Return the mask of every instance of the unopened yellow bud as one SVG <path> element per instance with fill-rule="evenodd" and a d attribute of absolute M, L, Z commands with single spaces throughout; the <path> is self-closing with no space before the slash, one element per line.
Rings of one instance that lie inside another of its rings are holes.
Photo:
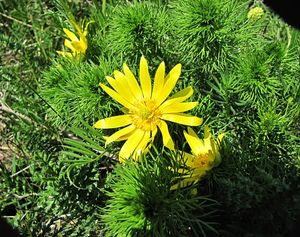
<path fill-rule="evenodd" d="M 250 9 L 247 15 L 248 19 L 253 20 L 257 20 L 261 18 L 263 16 L 264 12 L 262 8 L 260 7 L 255 7 L 251 9 Z"/>

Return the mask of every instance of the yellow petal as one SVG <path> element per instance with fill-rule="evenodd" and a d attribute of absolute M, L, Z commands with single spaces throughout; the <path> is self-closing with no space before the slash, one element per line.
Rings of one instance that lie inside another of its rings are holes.
<path fill-rule="evenodd" d="M 163 114 L 161 117 L 161 119 L 177 123 L 190 126 L 198 126 L 202 124 L 203 120 L 202 118 L 198 118 L 198 117 L 187 114 L 175 113 L 177 114 Z"/>
<path fill-rule="evenodd" d="M 213 158 L 213 160 L 215 156 L 218 151 L 218 149 L 217 145 L 213 139 L 211 138 L 209 139 L 203 139 L 205 147 L 205 149 L 211 153 L 212 153 Z"/>
<path fill-rule="evenodd" d="M 118 88 L 117 83 L 115 79 L 109 76 L 105 76 L 105 78 L 113 89 L 118 93 L 120 94 L 118 90 L 119 89 L 121 88 Z"/>
<path fill-rule="evenodd" d="M 174 150 L 174 143 L 170 135 L 168 128 L 167 123 L 163 121 L 162 120 L 158 126 L 162 134 L 163 142 L 164 146 L 165 146 L 170 149 L 173 150 Z"/>
<path fill-rule="evenodd" d="M 128 89 L 129 86 L 123 83 L 123 85 L 121 81 L 122 80 L 118 80 L 108 76 L 105 77 L 108 82 L 113 88 L 117 93 L 125 99 L 132 104 L 133 104 L 136 99 L 135 98 L 130 92 Z"/>
<path fill-rule="evenodd" d="M 79 41 L 79 40 L 75 34 L 69 30 L 65 28 L 63 28 L 63 30 L 68 37 L 71 41 Z"/>
<path fill-rule="evenodd" d="M 120 84 L 122 86 L 123 90 L 126 90 L 126 93 L 129 98 L 131 98 L 132 101 L 136 101 L 138 99 L 136 99 L 137 97 L 131 89 L 128 89 L 132 87 L 132 86 L 129 82 L 127 78 L 124 74 L 119 71 L 115 70 L 114 72 L 114 76 L 115 78 Z"/>
<path fill-rule="evenodd" d="M 103 90 L 115 100 L 119 103 L 125 107 L 129 109 L 133 109 L 134 107 L 131 103 L 124 98 L 118 93 L 110 88 L 101 83 L 100 85 Z"/>
<path fill-rule="evenodd" d="M 171 113 L 178 113 L 187 111 L 192 109 L 197 106 L 198 102 L 187 102 L 185 103 L 174 103 L 169 106 L 161 108 L 160 107 L 160 111 L 164 114 Z"/>
<path fill-rule="evenodd" d="M 124 144 L 121 149 L 119 153 L 119 158 L 120 162 L 123 162 L 131 156 L 136 148 L 138 144 L 139 144 L 143 137 L 145 133 L 143 130 L 139 129 L 137 129 L 128 139 Z"/>
<path fill-rule="evenodd" d="M 193 90 L 190 86 L 176 93 L 167 100 L 162 104 L 161 103 L 160 108 L 163 108 L 169 106 L 174 103 L 178 103 L 182 102 L 188 98 L 193 94 Z"/>
<path fill-rule="evenodd" d="M 193 173 L 195 169 L 193 169 L 188 172 L 186 173 L 189 173 L 185 175 L 181 175 L 181 178 L 188 179 L 192 178 L 197 179 L 198 179 L 197 175 L 193 175 L 195 174 Z"/>
<path fill-rule="evenodd" d="M 150 131 L 149 131 L 145 132 L 145 133 L 143 137 L 138 145 L 135 150 L 134 155 L 135 160 L 139 160 L 137 159 L 141 156 L 140 155 L 145 153 L 146 152 L 146 148 L 149 143 L 150 139 Z"/>
<path fill-rule="evenodd" d="M 73 57 L 72 53 L 68 52 L 60 51 L 56 51 L 58 54 L 63 56 L 64 57 L 72 58 Z"/>
<path fill-rule="evenodd" d="M 87 49 L 87 45 L 82 41 L 75 41 L 71 42 L 72 44 L 72 45 L 76 51 L 83 53 L 85 53 L 86 49 Z"/>
<path fill-rule="evenodd" d="M 129 85 L 129 88 L 135 96 L 137 100 L 139 100 L 143 98 L 142 90 L 141 89 L 135 77 L 127 65 L 124 62 L 123 66 L 123 70 Z"/>
<path fill-rule="evenodd" d="M 206 153 L 213 149 L 212 146 L 213 144 L 214 146 L 213 141 L 211 138 L 208 138 L 200 139 L 197 134 L 196 134 L 192 128 L 188 127 L 188 134 L 196 138 L 197 139 L 198 139 L 202 142 L 203 146 L 201 149 L 200 153 Z M 197 154 L 199 154 L 198 152 Z"/>
<path fill-rule="evenodd" d="M 133 134 L 134 130 L 133 131 L 122 136 L 115 140 L 118 141 L 122 141 L 126 140 Z"/>
<path fill-rule="evenodd" d="M 88 42 L 86 37 L 84 35 L 80 35 L 80 41 L 84 43 L 86 46 L 87 47 Z"/>
<path fill-rule="evenodd" d="M 151 79 L 149 74 L 148 65 L 146 59 L 142 55 L 140 62 L 140 73 L 139 73 L 141 85 L 142 90 L 144 97 L 150 99 L 151 97 Z"/>
<path fill-rule="evenodd" d="M 182 168 L 178 168 L 178 170 L 176 167 L 175 171 L 178 173 L 183 174 L 191 172 L 189 170 L 189 169 Z M 174 170 L 173 168 L 172 170 Z"/>
<path fill-rule="evenodd" d="M 212 150 L 214 154 L 216 150 L 215 144 L 216 145 L 214 140 L 213 139 L 211 135 L 210 129 L 208 125 L 205 125 L 204 128 L 204 139 L 203 139 L 205 147 L 208 150 Z"/>
<path fill-rule="evenodd" d="M 179 98 L 183 100 L 181 101 L 175 101 L 177 102 L 181 102 L 185 100 L 190 97 L 193 93 L 193 88 L 190 86 L 187 87 L 183 89 L 178 92 L 177 92 L 172 96 L 168 99 L 179 99 Z"/>
<path fill-rule="evenodd" d="M 126 136 L 132 132 L 135 128 L 135 126 L 133 125 L 129 125 L 131 126 L 128 126 L 116 132 L 110 136 L 106 138 L 106 142 L 105 145 L 107 145 L 112 142 L 115 141 L 120 141 L 119 137 L 120 138 Z"/>
<path fill-rule="evenodd" d="M 175 190 L 179 188 L 184 188 L 191 185 L 192 184 L 197 182 L 198 180 L 198 178 L 196 177 L 190 177 L 192 178 L 187 178 L 171 186 L 170 190 Z"/>
<path fill-rule="evenodd" d="M 218 166 L 221 162 L 221 156 L 219 152 L 217 151 L 215 154 L 215 155 L 213 163 L 213 167 Z"/>
<path fill-rule="evenodd" d="M 185 131 L 184 130 L 184 135 L 191 149 L 193 154 L 196 155 L 203 153 L 204 145 L 203 141 L 199 138 L 191 135 L 189 134 Z"/>
<path fill-rule="evenodd" d="M 208 125 L 205 125 L 204 128 L 204 139 L 210 138 L 211 136 L 211 134 L 210 129 Z"/>
<path fill-rule="evenodd" d="M 73 28 L 75 28 L 78 33 L 82 33 L 82 27 L 75 22 L 75 21 L 70 19 L 70 23 L 72 24 Z"/>
<path fill-rule="evenodd" d="M 88 28 L 89 24 L 96 22 L 92 20 L 90 21 L 85 25 L 84 32 L 83 31 L 84 36 L 86 36 L 88 32 Z"/>
<path fill-rule="evenodd" d="M 193 172 L 192 177 L 194 177 L 198 179 L 199 179 L 205 175 L 211 168 L 196 168 L 198 169 L 194 169 Z"/>
<path fill-rule="evenodd" d="M 220 144 L 222 142 L 223 138 L 225 135 L 225 133 L 220 133 L 222 134 L 219 134 L 217 138 Z"/>
<path fill-rule="evenodd" d="M 121 129 L 105 139 L 106 140 L 105 145 L 105 146 L 112 142 L 116 141 L 120 141 L 119 138 L 122 137 L 126 136 L 132 132 L 135 128 L 135 126 L 131 125 L 130 125 L 126 127 Z"/>
<path fill-rule="evenodd" d="M 65 39 L 64 44 L 66 47 L 70 49 L 74 52 L 77 50 L 73 47 L 73 46 L 71 41 L 67 39 Z"/>
<path fill-rule="evenodd" d="M 166 101 L 165 100 L 169 95 L 175 86 L 180 76 L 181 70 L 181 64 L 177 64 L 170 72 L 166 78 L 166 80 L 162 91 L 156 100 L 159 106 L 162 102 Z"/>
<path fill-rule="evenodd" d="M 187 130 L 188 130 L 188 134 L 197 138 L 198 138 L 198 136 L 192 128 L 188 127 Z"/>
<path fill-rule="evenodd" d="M 194 167 L 193 163 L 194 165 L 195 156 L 191 154 L 184 152 L 183 155 L 184 160 L 185 164 L 184 162 L 185 165 L 193 168 Z"/>
<path fill-rule="evenodd" d="M 102 119 L 96 122 L 94 125 L 95 128 L 105 129 L 114 128 L 122 127 L 127 125 L 131 123 L 132 122 L 131 117 L 130 115 L 119 115 L 117 116 L 110 117 L 108 118 Z"/>
<path fill-rule="evenodd" d="M 156 72 L 154 80 L 152 96 L 153 99 L 157 98 L 160 94 L 162 90 L 164 85 L 165 69 L 165 63 L 163 62 L 161 62 Z"/>
<path fill-rule="evenodd" d="M 157 127 L 155 127 L 151 132 L 151 137 L 153 143 L 155 137 L 157 133 Z"/>

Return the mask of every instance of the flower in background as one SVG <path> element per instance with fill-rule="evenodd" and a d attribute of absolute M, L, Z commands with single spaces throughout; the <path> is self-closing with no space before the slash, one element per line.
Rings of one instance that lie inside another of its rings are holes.
<path fill-rule="evenodd" d="M 80 55 L 84 55 L 86 51 L 88 46 L 88 42 L 86 37 L 88 32 L 88 25 L 93 21 L 89 21 L 84 27 L 84 24 L 80 25 L 80 26 L 76 23 L 72 21 L 73 22 L 71 22 L 76 31 L 77 35 L 71 31 L 65 28 L 63 28 L 63 30 L 69 39 L 65 39 L 64 44 L 64 45 L 71 50 L 71 52 L 59 51 L 57 51 L 57 53 L 65 57 L 74 58 L 79 59 Z"/>
<path fill-rule="evenodd" d="M 123 66 L 124 73 L 118 71 L 114 71 L 114 78 L 110 77 L 106 77 L 107 81 L 111 85 L 112 89 L 100 83 L 101 88 L 110 96 L 124 107 L 122 110 L 125 114 L 102 119 L 94 124 L 95 128 L 105 129 L 125 127 L 106 138 L 106 144 L 116 141 L 126 140 L 119 153 L 119 160 L 122 162 L 131 156 L 137 160 L 140 154 L 147 151 L 149 146 L 154 139 L 158 129 L 162 133 L 163 144 L 170 149 L 174 149 L 174 143 L 170 135 L 166 121 L 168 121 L 190 126 L 197 126 L 203 123 L 203 119 L 188 114 L 182 113 L 194 108 L 199 102 L 183 102 L 193 94 L 193 89 L 188 87 L 176 93 L 170 97 L 169 96 L 176 84 L 180 76 L 181 70 L 181 64 L 177 64 L 165 77 L 165 65 L 163 61 L 159 66 L 154 77 L 153 88 L 152 85 L 147 62 L 145 58 L 141 56 L 139 72 L 140 85 L 131 71 L 125 63 Z"/>
<path fill-rule="evenodd" d="M 187 166 L 187 169 L 179 169 L 178 172 L 182 174 L 181 178 L 185 178 L 184 179 L 171 187 L 171 189 L 176 189 L 179 187 L 185 187 L 191 184 L 199 181 L 206 173 L 206 172 L 210 170 L 214 167 L 220 164 L 221 160 L 221 156 L 219 152 L 219 146 L 225 134 L 225 133 L 219 134 L 216 142 L 212 137 L 209 127 L 206 125 L 204 128 L 204 139 L 200 139 L 194 131 L 190 128 L 188 128 L 188 132 L 184 131 L 184 135 L 191 149 L 192 154 L 183 152 L 183 155 L 185 163 L 185 166 Z"/>
<path fill-rule="evenodd" d="M 261 18 L 263 16 L 264 12 L 262 8 L 260 7 L 255 7 L 251 9 L 250 9 L 247 15 L 248 19 L 253 20 L 257 20 Z"/>

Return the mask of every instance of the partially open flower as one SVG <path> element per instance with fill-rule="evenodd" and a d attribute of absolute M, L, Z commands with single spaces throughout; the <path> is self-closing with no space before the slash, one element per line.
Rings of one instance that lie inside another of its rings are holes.
<path fill-rule="evenodd" d="M 193 183 L 197 182 L 210 170 L 214 167 L 220 164 L 221 160 L 221 156 L 219 152 L 219 146 L 225 134 L 223 133 L 218 135 L 217 141 L 213 140 L 209 127 L 205 125 L 204 130 L 204 139 L 200 139 L 194 131 L 190 128 L 188 128 L 188 132 L 184 131 L 184 135 L 191 149 L 192 154 L 184 152 L 183 156 L 185 163 L 186 168 L 179 169 L 179 171 L 182 175 L 183 180 L 174 185 L 173 185 L 171 189 L 176 189 L 179 187 L 185 187 Z"/>
<path fill-rule="evenodd" d="M 73 22 L 72 23 L 72 24 L 76 30 L 77 35 L 71 31 L 65 28 L 63 28 L 63 30 L 67 36 L 69 38 L 64 40 L 64 45 L 71 50 L 71 52 L 61 51 L 57 51 L 57 53 L 65 57 L 74 58 L 79 59 L 80 55 L 84 55 L 86 51 L 88 46 L 88 42 L 86 37 L 88 32 L 88 25 L 93 22 L 91 21 L 84 26 L 84 24 L 80 25 L 80 27 L 77 23 Z"/>

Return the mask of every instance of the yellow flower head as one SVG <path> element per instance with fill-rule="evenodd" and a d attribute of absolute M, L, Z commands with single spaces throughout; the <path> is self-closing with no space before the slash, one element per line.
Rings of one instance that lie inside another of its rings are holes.
<path fill-rule="evenodd" d="M 248 19 L 254 20 L 258 20 L 259 19 L 263 16 L 264 12 L 262 8 L 260 7 L 255 7 L 251 9 L 250 9 L 247 15 Z"/>
<path fill-rule="evenodd" d="M 221 162 L 221 158 L 218 147 L 221 142 L 225 134 L 223 133 L 218 135 L 217 141 L 213 140 L 209 127 L 205 125 L 204 130 L 204 139 L 200 139 L 194 131 L 190 128 L 188 128 L 188 132 L 184 131 L 184 135 L 191 149 L 192 154 L 184 153 L 185 165 L 192 171 L 189 174 L 185 168 L 178 171 L 183 174 L 184 180 L 174 185 L 171 189 L 175 189 L 179 187 L 185 187 L 194 182 L 198 182 L 206 173 L 206 172 L 210 170 Z M 184 173 L 188 173 L 187 175 Z"/>
<path fill-rule="evenodd" d="M 194 108 L 198 102 L 183 102 L 193 94 L 193 89 L 188 87 L 176 93 L 170 97 L 169 96 L 176 84 L 180 76 L 181 70 L 181 64 L 177 64 L 165 77 L 165 66 L 164 61 L 160 64 L 155 74 L 154 81 L 152 86 L 151 80 L 146 59 L 143 56 L 140 61 L 140 67 L 139 71 L 140 85 L 131 71 L 125 63 L 123 66 L 123 73 L 119 71 L 114 71 L 114 78 L 110 77 L 105 77 L 112 88 L 108 87 L 100 83 L 101 88 L 116 101 L 126 108 L 122 110 L 125 114 L 102 119 L 94 124 L 94 128 L 107 129 L 112 128 L 125 127 L 106 138 L 106 144 L 116 141 L 126 140 L 119 153 L 119 158 L 121 162 L 131 156 L 138 159 L 139 155 L 147 150 L 149 145 L 153 140 L 159 128 L 162 135 L 164 146 L 174 150 L 174 143 L 170 135 L 166 121 L 192 126 L 197 126 L 202 124 L 203 119 L 183 113 Z"/>
<path fill-rule="evenodd" d="M 60 54 L 65 57 L 73 58 L 77 58 L 77 59 L 81 56 L 79 55 L 84 55 L 87 49 L 88 45 L 87 38 L 86 38 L 88 31 L 88 25 L 93 22 L 92 21 L 88 22 L 84 28 L 83 24 L 80 26 L 76 23 L 72 21 L 73 22 L 71 22 L 76 31 L 77 35 L 71 31 L 65 28 L 63 28 L 63 30 L 69 39 L 65 39 L 64 44 L 64 45 L 71 50 L 71 52 L 59 51 L 56 52 Z"/>

